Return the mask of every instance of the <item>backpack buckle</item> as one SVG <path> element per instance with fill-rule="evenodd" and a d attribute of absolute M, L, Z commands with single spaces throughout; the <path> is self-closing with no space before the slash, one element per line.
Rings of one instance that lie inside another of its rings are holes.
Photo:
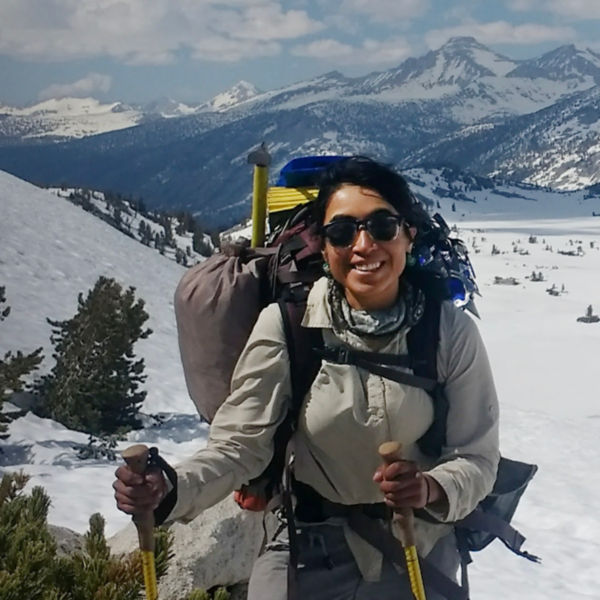
<path fill-rule="evenodd" d="M 341 364 L 351 364 L 350 361 L 350 349 L 346 347 L 342 346 L 340 346 L 337 351 L 338 355 L 338 359 L 339 360 L 335 361 Z"/>

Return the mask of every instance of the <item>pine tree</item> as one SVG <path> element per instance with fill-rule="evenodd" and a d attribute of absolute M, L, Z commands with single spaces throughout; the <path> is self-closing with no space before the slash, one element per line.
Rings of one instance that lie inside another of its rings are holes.
<path fill-rule="evenodd" d="M 112 279 L 100 277 L 86 298 L 79 294 L 77 314 L 72 318 L 64 321 L 48 321 L 52 327 L 51 341 L 54 345 L 56 363 L 50 374 L 42 378 L 38 390 L 43 398 L 39 410 L 42 416 L 50 417 L 73 429 L 96 435 L 123 433 L 140 425 L 136 416 L 147 392 L 137 389 L 145 380 L 143 359 L 136 360 L 133 350 L 134 343 L 149 336 L 152 330 L 142 328 L 148 317 L 141 299 L 135 300 L 134 287 L 125 291 Z"/>
<path fill-rule="evenodd" d="M 26 355 L 19 351 L 14 354 L 10 351 L 6 352 L 3 357 L 0 357 L 0 412 L 3 403 L 12 393 L 21 391 L 25 386 L 24 377 L 36 369 L 43 360 L 42 348 L 40 347 L 33 352 Z M 3 307 L 6 301 L 4 286 L 0 286 L 0 322 L 7 318 L 10 313 L 10 306 Z M 0 434 L 6 431 L 6 427 L 3 422 L 6 418 L 0 413 Z"/>
<path fill-rule="evenodd" d="M 193 234 L 192 244 L 194 251 L 203 256 L 207 256 L 207 257 L 212 255 L 212 249 L 210 243 L 208 243 L 204 234 L 200 228 Z"/>

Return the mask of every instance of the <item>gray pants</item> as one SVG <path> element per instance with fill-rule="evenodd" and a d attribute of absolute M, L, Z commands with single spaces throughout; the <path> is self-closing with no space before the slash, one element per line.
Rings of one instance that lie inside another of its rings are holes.
<path fill-rule="evenodd" d="M 320 525 L 316 526 L 302 526 L 299 537 L 299 561 L 297 575 L 298 597 L 303 600 L 414 600 L 407 575 L 399 573 L 389 561 L 385 560 L 381 579 L 377 582 L 364 582 L 352 554 L 347 544 L 341 526 Z M 287 600 L 287 575 L 289 555 L 289 546 L 287 542 L 287 533 L 284 532 L 266 547 L 265 551 L 255 563 L 249 583 L 248 600 Z M 439 541 L 427 558 L 451 578 L 455 578 L 459 562 L 454 535 L 452 534 Z M 444 600 L 442 596 L 429 589 L 425 581 L 427 600 Z"/>

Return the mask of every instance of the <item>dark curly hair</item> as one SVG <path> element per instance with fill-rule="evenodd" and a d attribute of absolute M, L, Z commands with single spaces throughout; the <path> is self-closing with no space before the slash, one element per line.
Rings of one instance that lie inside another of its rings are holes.
<path fill-rule="evenodd" d="M 314 205 L 314 217 L 319 226 L 323 225 L 326 209 L 331 196 L 343 185 L 355 185 L 376 191 L 381 197 L 394 207 L 399 214 L 404 217 L 408 225 L 418 228 L 429 219 L 425 210 L 412 193 L 405 178 L 388 165 L 376 161 L 366 156 L 356 155 L 342 158 L 332 163 L 322 172 L 319 183 L 319 192 Z"/>

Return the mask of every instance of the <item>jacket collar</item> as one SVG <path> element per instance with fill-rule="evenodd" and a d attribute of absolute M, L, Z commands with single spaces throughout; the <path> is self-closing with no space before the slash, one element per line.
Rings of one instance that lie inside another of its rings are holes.
<path fill-rule="evenodd" d="M 301 324 L 305 327 L 314 328 L 332 328 L 332 323 L 331 310 L 327 298 L 328 282 L 327 277 L 322 277 L 315 282 L 308 296 L 306 310 Z"/>

